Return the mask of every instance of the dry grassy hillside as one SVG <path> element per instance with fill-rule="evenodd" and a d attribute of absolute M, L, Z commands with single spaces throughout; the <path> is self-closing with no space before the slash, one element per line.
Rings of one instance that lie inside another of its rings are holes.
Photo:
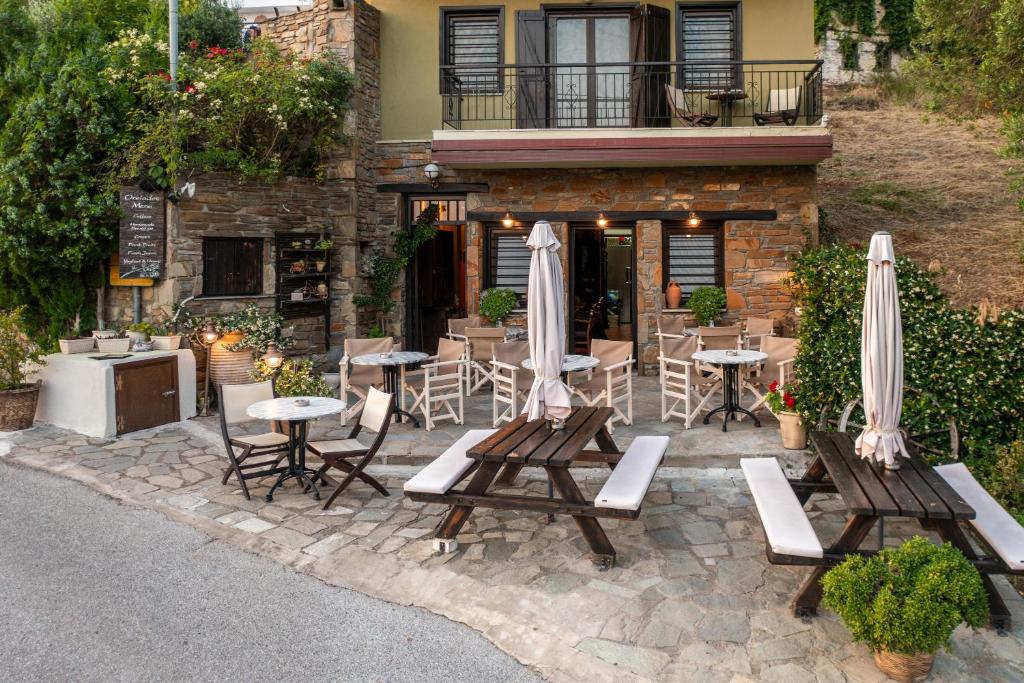
<path fill-rule="evenodd" d="M 826 105 L 835 138 L 835 157 L 820 167 L 820 201 L 827 235 L 845 242 L 865 243 L 873 231 L 886 229 L 893 233 L 898 252 L 910 256 L 921 266 L 937 272 L 938 285 L 959 305 L 977 304 L 986 299 L 997 308 L 1024 307 L 1024 218 L 1008 185 L 1014 164 L 998 155 L 1002 141 L 997 120 L 992 118 L 959 123 L 914 108 L 881 102 L 872 91 L 862 88 L 853 92 L 833 93 Z"/>

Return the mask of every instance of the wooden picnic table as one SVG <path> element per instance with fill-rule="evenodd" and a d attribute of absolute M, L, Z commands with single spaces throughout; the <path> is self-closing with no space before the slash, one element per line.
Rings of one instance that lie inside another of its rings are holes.
<path fill-rule="evenodd" d="M 812 494 L 838 492 L 851 515 L 837 541 L 820 558 L 768 556 L 781 564 L 817 565 L 802 585 L 793 602 L 793 611 L 797 616 L 814 615 L 822 597 L 821 578 L 828 569 L 843 560 L 849 554 L 857 553 L 875 523 L 887 517 L 904 517 L 917 519 L 924 529 L 933 531 L 959 549 L 980 570 L 988 596 L 992 623 L 998 628 L 1007 628 L 1010 622 L 1010 613 L 985 570 L 1000 570 L 978 556 L 960 524 L 975 518 L 975 511 L 920 455 L 912 445 L 907 445 L 912 457 L 899 456 L 900 470 L 888 470 L 861 458 L 855 451 L 853 435 L 842 432 L 815 432 L 810 435 L 816 454 L 803 476 L 788 480 L 802 506 Z"/>
<path fill-rule="evenodd" d="M 612 469 L 623 457 L 606 428 L 614 410 L 606 407 L 577 407 L 567 419 L 563 430 L 552 430 L 545 419 L 528 421 L 525 415 L 520 416 L 467 451 L 466 455 L 478 463 L 472 477 L 462 490 L 452 490 L 445 494 L 431 497 L 422 495 L 418 498 L 453 505 L 436 537 L 453 540 L 476 507 L 571 515 L 594 554 L 594 563 L 606 569 L 614 564 L 616 554 L 597 518 L 601 516 L 635 519 L 640 511 L 595 507 L 583 494 L 568 470 L 571 466 L 585 462 L 607 463 Z M 558 493 L 553 497 L 496 493 L 491 489 L 511 486 L 523 467 L 542 467 Z M 586 450 L 586 446 L 593 438 L 599 450 Z"/>

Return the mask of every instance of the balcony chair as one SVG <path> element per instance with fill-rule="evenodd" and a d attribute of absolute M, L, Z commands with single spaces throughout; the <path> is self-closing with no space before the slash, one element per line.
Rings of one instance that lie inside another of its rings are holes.
<path fill-rule="evenodd" d="M 464 388 L 465 369 L 468 364 L 465 342 L 442 338 L 438 340 L 438 352 L 422 364 L 418 370 L 402 373 L 403 398 L 407 392 L 413 400 L 408 412 L 415 413 L 418 409 L 423 415 L 427 431 L 432 430 L 438 421 L 451 419 L 457 425 L 464 424 Z"/>
<path fill-rule="evenodd" d="M 672 417 L 683 418 L 686 430 L 690 428 L 694 419 L 704 411 L 713 393 L 709 384 L 696 370 L 692 356 L 698 349 L 698 339 L 694 336 L 663 336 L 660 341 L 661 351 L 659 356 L 661 396 L 661 421 L 666 422 Z"/>
<path fill-rule="evenodd" d="M 493 358 L 492 363 L 493 373 L 492 426 L 498 427 L 501 422 L 512 422 L 520 413 L 534 381 L 534 373 L 520 365 L 530 355 L 528 341 L 512 341 L 493 344 Z M 499 405 L 506 406 L 499 413 Z"/>
<path fill-rule="evenodd" d="M 350 403 L 347 409 L 342 412 L 342 425 L 349 418 L 355 416 L 361 411 L 370 387 L 382 388 L 384 380 L 383 372 L 380 366 L 370 366 L 352 365 L 350 361 L 357 356 L 374 353 L 383 353 L 393 351 L 397 348 L 391 336 L 382 338 L 348 339 L 344 341 L 344 355 L 340 361 L 340 399 L 347 401 L 349 392 L 359 397 L 354 404 Z"/>
<path fill-rule="evenodd" d="M 774 319 L 770 318 L 754 317 L 745 318 L 744 325 L 744 329 L 747 348 L 751 350 L 760 350 L 764 338 L 770 336 L 774 336 Z"/>
<path fill-rule="evenodd" d="M 709 113 L 698 113 L 691 110 L 690 99 L 685 92 L 666 83 L 664 87 L 669 105 L 675 117 L 684 125 L 688 127 L 709 127 L 715 124 L 719 117 Z"/>
<path fill-rule="evenodd" d="M 599 359 L 599 364 L 594 368 L 583 373 L 570 373 L 570 387 L 583 401 L 587 406 L 604 405 L 613 409 L 614 413 L 608 422 L 609 431 L 613 430 L 615 421 L 620 421 L 627 425 L 633 425 L 632 369 L 635 362 L 632 341 L 616 341 L 593 339 L 590 354 Z M 579 380 L 574 381 L 574 375 L 582 375 Z M 625 402 L 625 412 L 618 406 Z"/>
<path fill-rule="evenodd" d="M 278 465 L 287 456 L 289 448 L 289 436 L 276 430 L 277 424 L 271 422 L 271 431 L 257 434 L 231 436 L 229 429 L 234 426 L 258 421 L 247 415 L 246 409 L 256 402 L 276 398 L 272 380 L 262 382 L 246 384 L 222 384 L 218 386 L 218 393 L 221 431 L 230 464 L 223 474 L 221 485 L 227 484 L 231 474 L 235 473 L 246 500 L 251 499 L 246 480 L 279 474 L 286 470 Z M 255 462 L 249 462 L 250 458 L 260 460 Z M 263 456 L 273 456 L 272 460 Z M 236 453 L 235 448 L 242 449 Z"/>
<path fill-rule="evenodd" d="M 334 468 L 348 474 L 324 503 L 323 509 L 328 509 L 340 493 L 346 489 L 356 478 L 368 484 L 385 496 L 389 496 L 387 489 L 377 480 L 363 470 L 376 454 L 386 436 L 393 412 L 393 396 L 370 386 L 363 402 L 363 408 L 358 420 L 346 439 L 315 441 L 307 444 L 307 450 L 323 459 L 323 464 L 317 471 L 313 479 L 329 483 L 325 475 L 329 469 Z M 363 429 L 375 432 L 376 436 L 368 447 L 356 438 Z M 348 459 L 361 458 L 354 465 Z"/>
<path fill-rule="evenodd" d="M 490 366 L 493 356 L 493 344 L 504 342 L 506 335 L 505 327 L 468 327 L 466 332 L 469 364 L 466 371 L 467 390 L 465 394 L 470 395 L 485 384 L 493 380 L 493 371 Z"/>
<path fill-rule="evenodd" d="M 779 385 L 784 385 L 791 377 L 793 373 L 793 366 L 798 350 L 798 340 L 793 338 L 769 336 L 763 338 L 760 350 L 768 356 L 757 373 L 747 378 L 746 384 L 754 394 L 756 399 L 750 410 L 754 412 L 766 406 L 766 396 L 768 392 L 768 388 L 774 381 L 778 381 Z"/>
<path fill-rule="evenodd" d="M 754 122 L 759 126 L 782 123 L 788 126 L 792 126 L 796 124 L 799 114 L 802 92 L 802 86 L 785 89 L 770 89 L 764 112 L 753 112 Z"/>

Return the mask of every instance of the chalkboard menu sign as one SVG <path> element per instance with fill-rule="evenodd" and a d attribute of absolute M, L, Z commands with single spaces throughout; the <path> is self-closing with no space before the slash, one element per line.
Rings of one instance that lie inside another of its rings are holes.
<path fill-rule="evenodd" d="M 162 192 L 147 192 L 135 187 L 123 187 L 120 192 L 120 204 L 123 214 L 120 225 L 119 244 L 119 273 L 121 278 L 159 278 L 163 275 L 165 248 L 165 227 L 164 196 Z"/>

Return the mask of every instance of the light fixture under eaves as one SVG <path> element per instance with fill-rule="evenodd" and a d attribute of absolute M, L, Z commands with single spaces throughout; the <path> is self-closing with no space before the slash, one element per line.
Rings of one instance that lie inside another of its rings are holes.
<path fill-rule="evenodd" d="M 609 221 L 605 214 L 601 212 L 596 220 L 597 227 L 603 228 L 607 227 Z"/>
<path fill-rule="evenodd" d="M 513 216 L 510 211 L 507 211 L 501 220 L 502 224 L 505 228 L 511 228 L 515 225 L 515 220 Z"/>
<path fill-rule="evenodd" d="M 691 212 L 687 221 L 689 225 L 695 227 L 700 225 L 701 219 L 693 212 Z"/>

